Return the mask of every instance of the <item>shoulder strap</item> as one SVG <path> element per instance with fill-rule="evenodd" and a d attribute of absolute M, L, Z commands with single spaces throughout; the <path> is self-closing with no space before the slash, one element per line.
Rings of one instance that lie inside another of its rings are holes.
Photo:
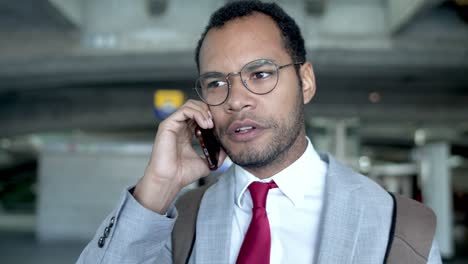
<path fill-rule="evenodd" d="M 205 192 L 210 186 L 216 182 L 216 180 L 214 180 L 198 188 L 190 190 L 183 194 L 176 202 L 176 206 L 179 215 L 174 225 L 172 233 L 172 246 L 173 264 L 183 264 L 188 263 L 194 245 L 195 239 L 196 220 L 201 200 Z"/>
<path fill-rule="evenodd" d="M 394 207 L 392 221 L 386 255 L 384 262 L 388 264 L 399 263 L 413 263 L 417 264 L 427 263 L 428 257 L 431 249 L 436 227 L 436 217 L 432 210 L 418 202 L 400 195 L 390 193 L 394 201 Z"/>

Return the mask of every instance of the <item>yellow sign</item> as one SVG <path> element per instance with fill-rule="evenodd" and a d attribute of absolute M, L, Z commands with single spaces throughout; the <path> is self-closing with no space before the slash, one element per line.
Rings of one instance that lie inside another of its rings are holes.
<path fill-rule="evenodd" d="M 184 102 L 185 97 L 183 92 L 179 90 L 157 90 L 154 94 L 154 106 L 155 114 L 160 118 L 165 118 L 177 110 Z"/>

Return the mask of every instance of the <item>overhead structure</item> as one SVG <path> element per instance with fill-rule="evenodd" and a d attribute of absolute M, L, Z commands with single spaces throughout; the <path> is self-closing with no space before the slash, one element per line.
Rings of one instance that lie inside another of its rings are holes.
<path fill-rule="evenodd" d="M 391 32 L 394 34 L 399 32 L 403 30 L 405 26 L 409 25 L 413 19 L 422 14 L 423 12 L 428 11 L 435 6 L 445 1 L 445 0 L 388 0 L 387 17 L 388 15 L 390 33 Z"/>
<path fill-rule="evenodd" d="M 126 129 L 152 127 L 154 123 L 151 98 L 156 89 L 181 89 L 190 97 L 197 72 L 193 54 L 194 48 L 211 13 L 227 1 L 211 0 L 188 1 L 184 0 L 38 0 L 33 2 L 17 1 L 4 1 L 0 7 L 0 53 L 0 118 L 2 125 L 0 137 L 50 130 L 68 130 L 78 127 L 84 129 Z M 468 82 L 468 25 L 459 18 L 456 10 L 438 0 L 306 0 L 296 1 L 276 0 L 298 23 L 305 39 L 308 58 L 313 64 L 317 80 L 317 95 L 306 109 L 308 115 L 345 119 L 356 117 L 373 122 L 408 122 L 412 124 L 442 126 L 458 125 L 466 120 L 468 89 L 465 89 Z"/>

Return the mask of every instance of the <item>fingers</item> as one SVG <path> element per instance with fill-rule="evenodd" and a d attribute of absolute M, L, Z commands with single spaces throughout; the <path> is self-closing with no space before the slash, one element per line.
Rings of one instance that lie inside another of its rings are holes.
<path fill-rule="evenodd" d="M 185 118 L 189 120 L 195 120 L 198 125 L 202 128 L 207 129 L 214 127 L 214 124 L 212 120 L 205 111 L 194 108 L 187 106 L 186 108 L 182 110 Z"/>
<path fill-rule="evenodd" d="M 184 105 L 171 116 L 171 120 L 179 122 L 186 122 L 194 119 L 197 125 L 205 129 L 209 129 L 214 127 L 214 123 L 213 123 L 211 114 L 209 111 L 208 106 L 204 103 L 200 101 L 188 100 Z"/>

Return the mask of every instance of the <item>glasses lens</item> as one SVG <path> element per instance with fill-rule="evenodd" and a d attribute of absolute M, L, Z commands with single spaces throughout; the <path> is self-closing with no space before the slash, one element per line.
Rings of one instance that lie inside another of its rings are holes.
<path fill-rule="evenodd" d="M 249 90 L 254 93 L 259 94 L 264 94 L 268 93 L 274 89 L 277 83 L 278 79 L 278 69 L 276 64 L 271 61 L 267 60 L 258 60 L 250 63 L 244 66 L 241 72 L 241 77 L 244 83 Z"/>
<path fill-rule="evenodd" d="M 228 84 L 225 77 L 222 73 L 210 73 L 205 75 L 200 76 L 196 84 L 196 90 L 201 99 L 206 103 L 210 105 L 218 105 L 224 102 L 228 95 Z"/>

